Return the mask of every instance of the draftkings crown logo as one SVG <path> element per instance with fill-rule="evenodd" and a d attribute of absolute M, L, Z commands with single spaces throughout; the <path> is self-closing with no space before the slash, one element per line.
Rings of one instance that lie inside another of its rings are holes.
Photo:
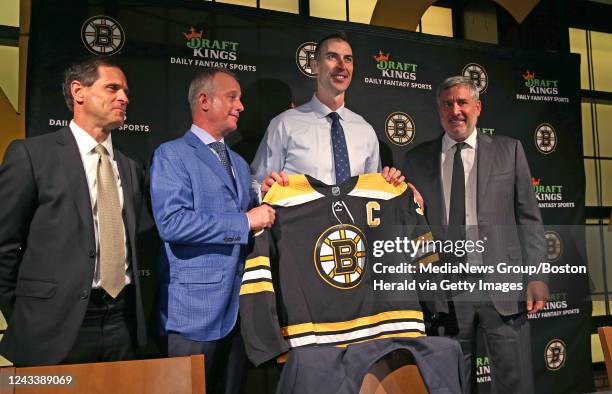
<path fill-rule="evenodd" d="M 528 69 L 521 75 L 524 81 L 524 85 L 529 88 L 529 94 L 538 94 L 557 95 L 559 92 L 558 88 L 559 86 L 559 80 L 550 80 L 540 79 L 536 78 L 536 73 Z"/>
<path fill-rule="evenodd" d="M 372 56 L 376 62 L 377 69 L 381 70 L 381 76 L 384 78 L 393 78 L 413 81 L 416 80 L 416 74 L 417 64 L 396 61 L 390 60 L 390 53 L 385 53 L 381 50 L 376 54 Z"/>
<path fill-rule="evenodd" d="M 186 46 L 192 50 L 194 57 L 219 60 L 236 61 L 239 42 L 212 39 L 206 38 L 204 34 L 204 29 L 199 29 L 191 25 L 186 32 L 182 32 L 182 36 L 184 37 Z"/>

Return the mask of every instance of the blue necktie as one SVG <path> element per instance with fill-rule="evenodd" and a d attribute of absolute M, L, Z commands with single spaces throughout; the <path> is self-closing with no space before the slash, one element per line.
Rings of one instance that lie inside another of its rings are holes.
<path fill-rule="evenodd" d="M 336 180 L 336 184 L 340 184 L 347 180 L 351 175 L 350 168 L 350 164 L 344 131 L 339 120 L 339 114 L 335 112 L 331 112 L 327 116 L 332 119 L 331 132 L 331 136 L 334 158 L 334 163 Z"/>
<path fill-rule="evenodd" d="M 234 179 L 225 144 L 219 141 L 208 144 L 218 155 L 221 163 L 229 175 L 231 180 Z"/>

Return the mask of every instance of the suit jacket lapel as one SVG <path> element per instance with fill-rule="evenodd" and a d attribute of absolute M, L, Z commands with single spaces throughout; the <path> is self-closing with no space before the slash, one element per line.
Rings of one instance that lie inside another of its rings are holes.
<path fill-rule="evenodd" d="M 83 164 L 76 142 L 70 128 L 66 127 L 57 132 L 57 138 L 59 161 L 63 169 L 66 179 L 69 188 L 78 213 L 86 228 L 90 230 L 91 244 L 95 244 L 95 238 L 91 200 L 88 183 Z"/>
<path fill-rule="evenodd" d="M 431 225 L 439 225 L 443 226 L 446 224 L 443 216 L 445 211 L 443 194 L 441 176 L 442 178 L 441 167 L 441 162 L 440 158 L 442 146 L 442 138 L 439 138 L 431 144 L 431 148 L 428 154 L 430 159 L 426 161 L 428 164 L 428 171 L 427 178 L 432 179 L 430 184 L 431 190 L 427 195 L 431 196 L 431 201 L 425 201 L 426 206 L 427 216 Z M 431 205 L 431 209 L 427 209 L 427 205 Z"/>
<path fill-rule="evenodd" d="M 193 147 L 195 151 L 195 155 L 207 165 L 227 187 L 231 192 L 234 199 L 238 200 L 238 197 L 234 183 L 216 155 L 212 152 L 210 148 L 203 143 L 199 138 L 190 131 L 188 131 L 185 135 L 188 144 Z"/>
<path fill-rule="evenodd" d="M 484 198 L 490 176 L 491 168 L 492 168 L 491 164 L 494 158 L 494 146 L 492 143 L 492 138 L 479 132 L 477 135 L 478 140 L 477 153 L 477 212 L 484 203 L 483 198 Z"/>
<path fill-rule="evenodd" d="M 248 190 L 246 190 L 243 184 L 245 183 L 245 179 L 248 180 L 247 187 L 250 187 L 250 172 L 244 173 L 241 168 L 235 163 L 239 163 L 239 155 L 232 150 L 227 146 L 227 151 L 234 170 L 236 181 L 236 190 L 240 205 L 242 209 L 246 209 L 248 204 Z"/>
<path fill-rule="evenodd" d="M 114 157 L 118 165 L 119 174 L 121 181 L 124 203 L 123 207 L 124 217 L 127 232 L 126 236 L 128 236 L 130 241 L 130 245 L 135 245 L 132 235 L 136 233 L 135 228 L 135 212 L 133 204 L 133 184 L 132 173 L 128 159 L 115 147 L 113 147 Z"/>

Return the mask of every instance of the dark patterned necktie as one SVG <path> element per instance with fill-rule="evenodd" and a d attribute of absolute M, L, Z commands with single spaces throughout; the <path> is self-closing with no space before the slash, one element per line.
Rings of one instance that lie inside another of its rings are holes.
<path fill-rule="evenodd" d="M 234 179 L 225 144 L 218 141 L 208 144 L 218 155 L 221 163 L 225 169 L 232 180 Z"/>
<path fill-rule="evenodd" d="M 334 158 L 334 163 L 336 180 L 335 184 L 340 184 L 347 180 L 351 176 L 350 168 L 350 164 L 344 131 L 339 120 L 339 114 L 335 112 L 331 112 L 327 116 L 332 119 L 331 132 L 331 136 Z"/>
<path fill-rule="evenodd" d="M 465 178 L 463 162 L 461 155 L 461 151 L 467 144 L 463 142 L 460 142 L 455 145 L 456 149 L 454 155 L 451 188 L 448 227 L 448 239 L 455 240 L 465 240 Z"/>

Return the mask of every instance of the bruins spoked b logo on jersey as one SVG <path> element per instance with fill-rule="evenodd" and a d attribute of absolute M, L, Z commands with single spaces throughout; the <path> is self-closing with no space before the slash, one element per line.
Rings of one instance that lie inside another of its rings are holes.
<path fill-rule="evenodd" d="M 319 275 L 327 284 L 340 289 L 350 289 L 356 287 L 361 283 L 367 262 L 367 252 L 366 247 L 367 243 L 363 232 L 358 228 L 352 225 L 344 224 L 340 224 L 331 227 L 325 230 L 320 236 L 315 246 L 314 253 L 314 264 Z"/>

